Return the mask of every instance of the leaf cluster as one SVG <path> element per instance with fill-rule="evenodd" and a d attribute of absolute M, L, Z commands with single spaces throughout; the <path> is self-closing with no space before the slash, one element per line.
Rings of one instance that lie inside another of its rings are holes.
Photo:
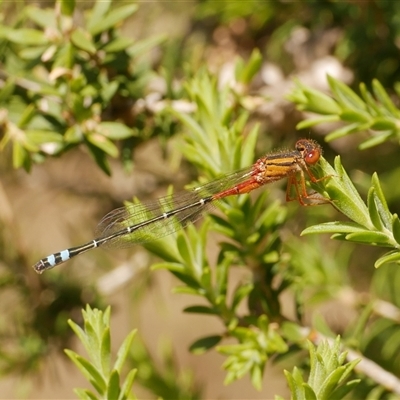
<path fill-rule="evenodd" d="M 109 174 L 108 157 L 119 157 L 120 151 L 116 142 L 139 136 L 139 132 L 146 120 L 146 114 L 142 113 L 132 125 L 125 110 L 133 101 L 143 97 L 146 83 L 152 76 L 145 63 L 139 60 L 139 56 L 164 40 L 161 36 L 148 39 L 144 42 L 136 41 L 123 36 L 117 26 L 135 13 L 138 7 L 135 3 L 114 7 L 111 0 L 96 2 L 93 8 L 82 14 L 82 23 L 78 25 L 74 14 L 81 12 L 73 2 L 61 0 L 53 8 L 42 9 L 35 5 L 25 7 L 22 17 L 11 26 L 0 25 L 1 62 L 3 66 L 0 78 L 3 82 L 0 92 L 0 126 L 3 133 L 0 143 L 0 151 L 9 145 L 12 149 L 13 164 L 15 168 L 23 167 L 28 170 L 33 162 L 43 161 L 45 157 L 61 154 L 79 145 L 84 145 L 99 167 Z"/>
<path fill-rule="evenodd" d="M 371 186 L 368 192 L 367 203 L 364 202 L 340 162 L 340 157 L 336 157 L 334 169 L 325 160 L 321 161 L 320 166 L 326 178 L 315 188 L 330 197 L 332 205 L 352 221 L 338 221 L 319 224 L 305 229 L 301 234 L 320 233 L 333 233 L 332 238 L 370 245 L 393 248 L 375 262 L 375 267 L 379 267 L 386 263 L 396 262 L 400 261 L 400 222 L 397 214 L 392 214 L 389 209 L 377 175 L 372 176 Z"/>
<path fill-rule="evenodd" d="M 96 309 L 91 309 L 89 305 L 82 312 L 84 319 L 84 330 L 70 319 L 69 324 L 83 345 L 89 357 L 89 360 L 83 357 L 71 350 L 65 350 L 66 354 L 74 363 L 97 392 L 97 395 L 88 389 L 75 389 L 75 392 L 80 399 L 94 400 L 100 398 L 114 399 L 123 400 L 136 398 L 131 395 L 131 390 L 136 372 L 136 369 L 131 369 L 126 376 L 125 380 L 121 383 L 122 369 L 129 353 L 136 331 L 133 331 L 128 334 L 119 349 L 117 355 L 115 362 L 111 364 L 110 310 L 109 306 L 104 313 Z"/>
<path fill-rule="evenodd" d="M 400 110 L 396 107 L 388 94 L 379 81 L 374 79 L 372 83 L 372 94 L 364 83 L 360 83 L 360 97 L 348 86 L 328 75 L 328 81 L 331 91 L 331 96 L 305 85 L 298 81 L 295 88 L 288 97 L 295 104 L 299 110 L 319 114 L 320 116 L 302 121 L 297 125 L 297 129 L 303 129 L 327 122 L 343 122 L 344 125 L 327 134 L 326 140 L 330 141 L 353 134 L 366 131 L 371 132 L 371 137 L 362 143 L 360 148 L 365 149 L 394 139 L 398 141 L 400 137 Z"/>
<path fill-rule="evenodd" d="M 326 1 L 314 2 L 262 2 L 255 0 L 243 2 L 231 2 L 227 0 L 216 3 L 212 0 L 205 0 L 201 2 L 196 16 L 202 21 L 207 21 L 206 26 L 224 26 L 239 43 L 254 43 L 254 47 L 267 43 L 266 52 L 268 60 L 277 64 L 288 75 L 296 71 L 296 67 L 304 68 L 305 60 L 311 64 L 321 56 L 321 46 L 325 46 L 326 54 L 332 54 L 352 71 L 356 82 L 369 81 L 376 77 L 387 87 L 400 80 L 400 71 L 397 59 L 398 50 L 397 46 L 399 3 L 390 1 L 372 1 L 367 4 L 347 1 L 333 2 Z M 234 28 L 237 24 L 245 28 L 237 40 L 238 33 Z M 301 38 L 298 42 L 297 37 Z"/>
<path fill-rule="evenodd" d="M 344 364 L 346 357 L 346 352 L 341 353 L 340 348 L 340 340 L 339 336 L 332 346 L 325 340 L 316 347 L 309 341 L 310 365 L 310 373 L 307 382 L 305 382 L 299 369 L 295 367 L 292 373 L 284 371 L 292 394 L 291 398 L 294 400 L 333 399 L 343 399 L 359 382 L 359 380 L 346 381 L 352 371 L 359 361 L 357 360 Z"/>
<path fill-rule="evenodd" d="M 202 386 L 195 380 L 195 374 L 187 368 L 181 366 L 173 352 L 171 343 L 163 341 L 158 347 L 157 358 L 153 358 L 150 352 L 142 341 L 137 337 L 133 343 L 129 356 L 131 363 L 137 370 L 134 383 L 146 388 L 160 398 L 166 399 L 187 400 L 194 400 L 201 399 Z"/>
<path fill-rule="evenodd" d="M 288 346 L 279 333 L 274 325 L 269 323 L 266 315 L 262 315 L 258 319 L 253 330 L 246 327 L 238 327 L 231 332 L 232 336 L 237 339 L 239 343 L 235 344 L 218 346 L 216 351 L 228 356 L 222 367 L 228 371 L 225 381 L 226 385 L 242 377 L 249 372 L 253 386 L 260 391 L 262 386 L 264 368 L 269 356 L 288 352 Z"/>

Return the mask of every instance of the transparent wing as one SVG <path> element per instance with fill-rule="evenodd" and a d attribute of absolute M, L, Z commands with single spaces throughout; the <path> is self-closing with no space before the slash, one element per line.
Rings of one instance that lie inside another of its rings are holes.
<path fill-rule="evenodd" d="M 120 232 L 122 234 L 111 238 L 104 243 L 105 247 L 121 248 L 158 239 L 171 234 L 185 227 L 188 223 L 193 222 L 199 219 L 207 209 L 211 207 L 211 203 L 201 204 L 188 208 L 183 209 L 177 213 L 165 218 L 162 216 L 179 207 L 183 200 L 182 198 L 176 198 L 175 195 L 162 198 L 157 201 L 131 205 L 113 210 L 103 218 L 96 230 L 99 238 L 106 238 Z M 193 202 L 198 202 L 199 198 L 195 193 L 191 193 L 192 196 L 185 198 Z M 125 231 L 129 227 L 131 228 L 131 232 Z M 173 208 L 171 204 L 176 204 Z"/>
<path fill-rule="evenodd" d="M 251 167 L 225 176 L 190 191 L 182 192 L 159 198 L 158 200 L 135 204 L 131 204 L 114 210 L 107 214 L 100 222 L 96 230 L 97 239 L 112 237 L 102 245 L 106 247 L 121 248 L 158 239 L 171 234 L 183 228 L 188 224 L 197 221 L 216 201 L 201 203 L 200 200 L 214 195 L 248 179 L 252 171 Z M 126 231 L 129 226 L 132 232 Z"/>

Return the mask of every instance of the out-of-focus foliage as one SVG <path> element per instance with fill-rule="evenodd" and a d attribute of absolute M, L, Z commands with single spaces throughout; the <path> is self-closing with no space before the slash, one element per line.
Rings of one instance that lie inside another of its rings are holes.
<path fill-rule="evenodd" d="M 341 221 L 329 222 L 310 227 L 304 230 L 302 234 L 319 233 L 331 233 L 334 239 L 353 241 L 359 243 L 388 247 L 393 249 L 381 257 L 375 262 L 375 267 L 379 267 L 386 263 L 399 262 L 400 258 L 400 221 L 397 215 L 390 212 L 386 200 L 382 191 L 378 177 L 375 173 L 372 178 L 372 183 L 368 193 L 368 197 L 367 204 L 364 203 L 340 162 L 340 158 L 338 156 L 335 161 L 335 170 L 325 162 L 321 163 L 322 167 L 327 178 L 323 184 L 325 193 L 329 194 L 334 206 L 351 220 L 351 222 Z"/>
<path fill-rule="evenodd" d="M 130 360 L 132 365 L 137 369 L 137 373 L 135 377 L 135 382 L 146 388 L 152 393 L 164 399 L 191 400 L 197 400 L 201 399 L 203 390 L 195 378 L 192 371 L 186 368 L 182 368 L 174 355 L 171 343 L 164 343 L 158 355 L 158 360 L 155 360 L 143 342 L 135 338 L 130 354 Z M 161 357 L 161 366 L 159 359 Z"/>
<path fill-rule="evenodd" d="M 346 381 L 352 371 L 359 361 L 357 360 L 344 364 L 346 357 L 346 353 L 340 353 L 340 340 L 338 338 L 332 347 L 328 342 L 322 342 L 316 347 L 309 341 L 310 363 L 310 374 L 306 383 L 304 381 L 300 370 L 295 367 L 292 373 L 285 371 L 286 377 L 290 386 L 293 400 L 310 399 L 328 400 L 329 399 L 342 399 L 357 386 L 359 380 Z"/>
<path fill-rule="evenodd" d="M 131 138 L 151 136 L 154 127 L 144 109 L 137 115 L 132 107 L 136 101 L 144 96 L 146 83 L 152 75 L 146 63 L 138 61 L 139 55 L 150 50 L 164 38 L 154 37 L 144 41 L 135 41 L 121 35 L 117 26 L 138 10 L 136 3 L 114 6 L 111 0 L 96 2 L 93 8 L 85 11 L 66 7 L 74 3 L 59 1 L 54 8 L 41 8 L 36 5 L 28 5 L 13 23 L 0 26 L 0 62 L 3 66 L 0 77 L 3 82 L 0 92 L 0 124 L 2 135 L 0 150 L 8 145 L 12 146 L 14 168 L 23 167 L 29 171 L 32 163 L 44 161 L 46 156 L 59 155 L 75 146 L 83 144 L 101 168 L 109 174 L 108 157 L 118 157 L 121 153 L 129 161 L 133 142 Z M 121 140 L 126 142 L 120 152 L 116 142 Z M 81 18 L 81 23 L 77 23 L 77 13 Z"/>
<path fill-rule="evenodd" d="M 312 46 L 316 41 L 325 42 L 328 51 L 332 53 L 355 73 L 355 83 L 370 82 L 375 77 L 386 87 L 393 87 L 392 83 L 400 79 L 400 62 L 398 58 L 398 47 L 400 4 L 395 1 L 385 1 L 375 0 L 364 2 L 346 0 L 334 2 L 329 0 L 298 2 L 275 1 L 275 2 L 254 0 L 242 2 L 203 0 L 197 16 L 202 19 L 207 18 L 216 25 L 221 24 L 230 25 L 234 33 L 238 26 L 244 26 L 237 21 L 246 21 L 250 29 L 245 36 L 237 34 L 238 43 L 244 45 L 250 43 L 263 47 L 267 42 L 266 49 L 269 60 L 276 62 L 287 72 L 292 72 L 297 58 L 315 58 L 323 54 L 313 53 Z M 302 32 L 296 39 L 295 34 Z M 321 48 L 322 53 L 327 51 Z"/>
<path fill-rule="evenodd" d="M 296 104 L 299 110 L 311 112 L 321 116 L 305 120 L 296 125 L 298 129 L 305 129 L 322 123 L 342 121 L 345 125 L 327 134 L 326 140 L 331 141 L 352 134 L 367 131 L 373 136 L 366 141 L 359 147 L 364 149 L 378 145 L 390 140 L 400 140 L 400 111 L 395 105 L 390 97 L 377 79 L 372 82 L 373 94 L 368 91 L 365 84 L 360 84 L 360 90 L 362 98 L 346 85 L 328 76 L 328 80 L 333 96 L 331 97 L 318 90 L 305 86 L 301 82 L 297 82 L 297 88 L 287 97 Z"/>
<path fill-rule="evenodd" d="M 137 42 L 121 35 L 118 26 L 136 11 L 138 6 L 134 4 L 117 5 L 110 1 L 100 1 L 93 4 L 93 8 L 87 10 L 76 8 L 74 2 L 60 1 L 52 8 L 32 4 L 19 9 L 20 3 L 15 4 L 16 12 L 5 15 L 10 5 L 1 10 L 0 37 L 0 155 L 3 167 L 10 154 L 15 168 L 31 169 L 32 163 L 46 161 L 49 156 L 60 156 L 81 144 L 92 155 L 98 166 L 109 173 L 108 156 L 117 157 L 120 153 L 127 164 L 132 162 L 133 140 L 141 140 L 158 132 L 151 127 L 157 124 L 145 107 L 137 116 L 132 110 L 136 100 L 144 96 L 146 83 L 155 73 L 149 68 L 149 62 L 138 58 L 164 40 L 161 36 Z M 0 369 L 2 373 L 29 373 L 36 369 L 54 346 L 62 349 L 69 344 L 72 335 L 67 325 L 68 316 L 75 315 L 89 301 L 94 307 L 102 304 L 94 286 L 78 283 L 68 278 L 42 280 L 30 279 L 26 273 L 27 260 L 23 256 L 17 230 L 7 211 L 8 204 L 1 191 L 0 234 L 0 250 L 2 266 L 1 285 L 3 323 L 0 328 L 2 340 Z M 14 298 L 8 298 L 12 290 L 19 294 Z"/>
<path fill-rule="evenodd" d="M 123 374 L 122 370 L 127 359 L 136 331 L 131 331 L 127 336 L 117 352 L 117 356 L 115 362 L 111 363 L 112 356 L 111 351 L 110 316 L 110 308 L 109 306 L 104 313 L 87 305 L 86 310 L 82 311 L 84 322 L 84 329 L 74 322 L 69 319 L 69 324 L 83 345 L 90 359 L 84 358 L 75 352 L 67 349 L 65 352 L 91 384 L 98 394 L 96 394 L 87 389 L 75 389 L 75 392 L 80 399 L 94 399 L 101 398 L 123 400 L 134 398 L 131 391 L 136 371 L 134 368 L 127 373 L 124 382 L 120 381 Z"/>

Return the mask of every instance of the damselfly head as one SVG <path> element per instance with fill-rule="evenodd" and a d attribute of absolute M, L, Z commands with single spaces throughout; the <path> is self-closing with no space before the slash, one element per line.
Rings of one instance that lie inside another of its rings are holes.
<path fill-rule="evenodd" d="M 296 142 L 296 150 L 299 151 L 302 157 L 307 164 L 312 165 L 316 164 L 319 160 L 322 155 L 323 151 L 320 145 L 316 141 L 308 139 L 301 139 Z"/>

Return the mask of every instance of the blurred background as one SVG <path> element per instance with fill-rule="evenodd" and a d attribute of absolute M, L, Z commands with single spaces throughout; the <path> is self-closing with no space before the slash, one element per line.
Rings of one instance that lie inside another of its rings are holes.
<path fill-rule="evenodd" d="M 295 126 L 309 115 L 298 110 L 288 97 L 295 87 L 294 78 L 310 87 L 330 93 L 326 73 L 357 91 L 361 81 L 370 89 L 373 79 L 378 79 L 397 104 L 396 83 L 400 78 L 399 37 L 400 3 L 389 1 L 318 1 L 314 2 L 254 1 L 239 2 L 203 0 L 187 2 L 152 1 L 129 2 L 138 7 L 122 20 L 90 26 L 101 42 L 113 44 L 94 54 L 81 31 L 64 42 L 57 23 L 63 3 L 35 2 L 3 2 L 0 13 L 0 109 L 8 112 L 0 115 L 0 338 L 1 398 L 74 398 L 72 388 L 87 384 L 61 351 L 77 345 L 66 319 L 81 320 L 81 309 L 87 302 L 99 308 L 111 303 L 113 344 L 116 350 L 129 330 L 136 328 L 149 353 L 137 362 L 161 368 L 167 361 L 176 369 L 168 384 L 179 383 L 182 398 L 228 399 L 241 398 L 272 398 L 276 394 L 289 396 L 281 366 L 268 365 L 262 391 L 254 390 L 248 377 L 224 387 L 223 356 L 212 351 L 198 357 L 186 350 L 199 336 L 221 330 L 219 319 L 182 313 L 182 309 L 193 303 L 194 298 L 171 293 L 178 280 L 167 271 L 149 271 L 155 257 L 140 246 L 117 250 L 94 250 L 42 275 L 36 275 L 31 266 L 45 255 L 92 240 L 97 223 L 106 213 L 134 197 L 144 201 L 164 196 L 171 184 L 177 192 L 198 177 L 196 169 L 183 158 L 181 149 L 184 132 L 174 116 L 164 111 L 170 101 L 181 111 L 190 111 L 191 104 L 185 97 L 185 84 L 199 70 L 207 68 L 220 84 L 236 85 L 234 77 L 239 57 L 247 62 L 256 48 L 261 56 L 258 71 L 244 89 L 238 88 L 253 124 L 260 124 L 257 156 L 281 148 L 292 148 L 298 137 L 313 137 L 323 145 L 325 158 L 331 162 L 338 153 L 362 195 L 366 195 L 371 174 L 378 170 L 391 212 L 399 212 L 398 166 L 398 146 L 388 142 L 361 152 L 356 148 L 370 133 L 363 132 L 324 144 L 324 137 L 338 126 L 334 121 L 298 131 Z M 373 261 L 381 250 L 333 243 L 327 238 L 304 237 L 304 245 L 330 252 L 339 265 L 346 265 L 346 280 L 358 291 L 368 290 L 374 272 Z M 336 217 L 334 209 L 308 210 L 291 203 L 288 230 L 299 233 L 310 223 Z M 17 144 L 20 133 L 34 118 L 35 110 L 48 110 L 42 98 L 68 98 L 69 109 L 50 109 L 51 118 L 35 120 L 37 125 Z M 318 312 L 325 315 L 339 331 L 352 319 L 353 309 L 347 313 L 328 300 Z M 68 24 L 86 27 L 95 2 L 77 2 Z M 94 121 L 119 121 L 106 140 L 96 134 L 80 140 L 82 133 Z M 104 109 L 90 109 L 84 103 L 97 89 L 100 84 Z M 137 398 L 157 398 L 152 391 L 138 384 L 134 386 Z M 67 41 L 94 57 L 73 56 Z M 284 182 L 271 189 L 273 196 L 284 200 Z M 234 282 L 246 278 L 247 271 L 235 270 L 230 278 Z M 65 79 L 64 86 L 50 87 L 60 76 Z M 35 29 L 45 36 L 33 36 L 23 29 Z M 214 243 L 207 251 L 211 258 L 217 251 Z M 110 9 L 128 5 L 114 0 Z M 61 144 L 60 131 L 66 137 Z"/>

